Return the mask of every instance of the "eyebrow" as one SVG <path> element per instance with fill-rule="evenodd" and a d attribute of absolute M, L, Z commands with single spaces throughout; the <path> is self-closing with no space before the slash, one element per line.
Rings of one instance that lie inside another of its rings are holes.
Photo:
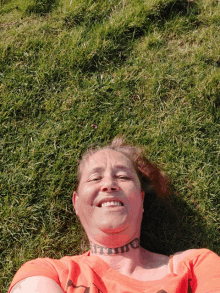
<path fill-rule="evenodd" d="M 105 169 L 102 167 L 95 167 L 91 169 L 89 173 L 91 174 L 94 173 L 98 173 L 103 171 Z M 128 170 L 131 169 L 123 165 L 117 165 L 113 167 L 120 170 L 130 171 Z"/>
<path fill-rule="evenodd" d="M 91 174 L 94 173 L 98 173 L 103 171 L 105 169 L 101 167 L 95 167 L 91 169 L 89 173 Z"/>
<path fill-rule="evenodd" d="M 131 169 L 123 165 L 116 165 L 116 167 L 115 165 L 116 169 L 128 170 Z"/>

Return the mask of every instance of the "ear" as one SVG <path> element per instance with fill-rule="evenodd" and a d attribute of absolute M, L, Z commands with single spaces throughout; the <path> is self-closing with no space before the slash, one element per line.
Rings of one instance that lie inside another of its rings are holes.
<path fill-rule="evenodd" d="M 73 194 L 72 200 L 76 215 L 78 216 L 78 195 L 76 191 L 74 191 Z"/>

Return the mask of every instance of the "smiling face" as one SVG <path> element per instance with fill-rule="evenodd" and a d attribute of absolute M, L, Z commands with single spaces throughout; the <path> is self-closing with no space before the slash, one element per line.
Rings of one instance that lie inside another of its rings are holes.
<path fill-rule="evenodd" d="M 143 210 L 143 198 L 144 194 L 141 190 L 141 185 L 138 176 L 130 159 L 123 154 L 117 151 L 109 149 L 103 149 L 93 154 L 83 163 L 80 182 L 77 191 L 73 195 L 73 202 L 77 216 L 78 215 L 90 241 L 98 243 L 110 235 L 122 235 L 126 236 L 125 238 L 130 239 L 135 235 L 140 232 L 140 228 Z"/>

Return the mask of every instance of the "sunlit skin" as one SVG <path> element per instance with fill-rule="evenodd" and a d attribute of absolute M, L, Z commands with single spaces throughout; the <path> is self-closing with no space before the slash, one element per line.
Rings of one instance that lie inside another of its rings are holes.
<path fill-rule="evenodd" d="M 141 189 L 141 185 L 138 176 L 130 159 L 123 154 L 114 150 L 108 149 L 103 149 L 90 156 L 83 164 L 81 177 L 77 192 L 73 193 L 73 202 L 76 213 L 79 217 L 89 239 L 90 243 L 109 248 L 113 248 L 120 247 L 139 237 L 143 211 L 143 207 L 144 193 Z M 140 247 L 133 249 L 129 249 L 129 251 L 115 255 L 97 254 L 111 267 L 126 275 L 139 279 L 146 278 L 146 267 L 150 269 L 156 267 L 160 276 L 166 273 L 165 263 L 167 262 L 167 257 L 159 255 L 153 254 Z M 113 205 L 102 207 L 101 204 L 104 201 L 120 201 L 123 205 L 117 206 Z M 91 249 L 90 255 L 97 255 Z M 154 269 L 153 278 L 157 277 Z"/>
<path fill-rule="evenodd" d="M 105 149 L 90 156 L 84 164 L 77 193 L 74 191 L 73 200 L 76 213 L 79 217 L 82 224 L 91 242 L 101 245 L 106 245 L 109 247 L 121 246 L 130 241 L 134 238 L 139 237 L 143 210 L 143 198 L 144 194 L 141 190 L 141 185 L 139 179 L 131 161 L 123 154 L 113 150 Z M 124 206 L 118 206 L 98 207 L 99 203 L 103 201 L 114 201 L 121 201 Z"/>

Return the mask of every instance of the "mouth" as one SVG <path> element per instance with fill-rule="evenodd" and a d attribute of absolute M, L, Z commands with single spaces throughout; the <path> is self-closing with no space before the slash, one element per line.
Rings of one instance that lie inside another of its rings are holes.
<path fill-rule="evenodd" d="M 103 201 L 98 204 L 99 209 L 100 208 L 105 207 L 113 207 L 124 206 L 124 205 L 121 201 L 115 200 L 110 200 L 108 201 Z"/>

